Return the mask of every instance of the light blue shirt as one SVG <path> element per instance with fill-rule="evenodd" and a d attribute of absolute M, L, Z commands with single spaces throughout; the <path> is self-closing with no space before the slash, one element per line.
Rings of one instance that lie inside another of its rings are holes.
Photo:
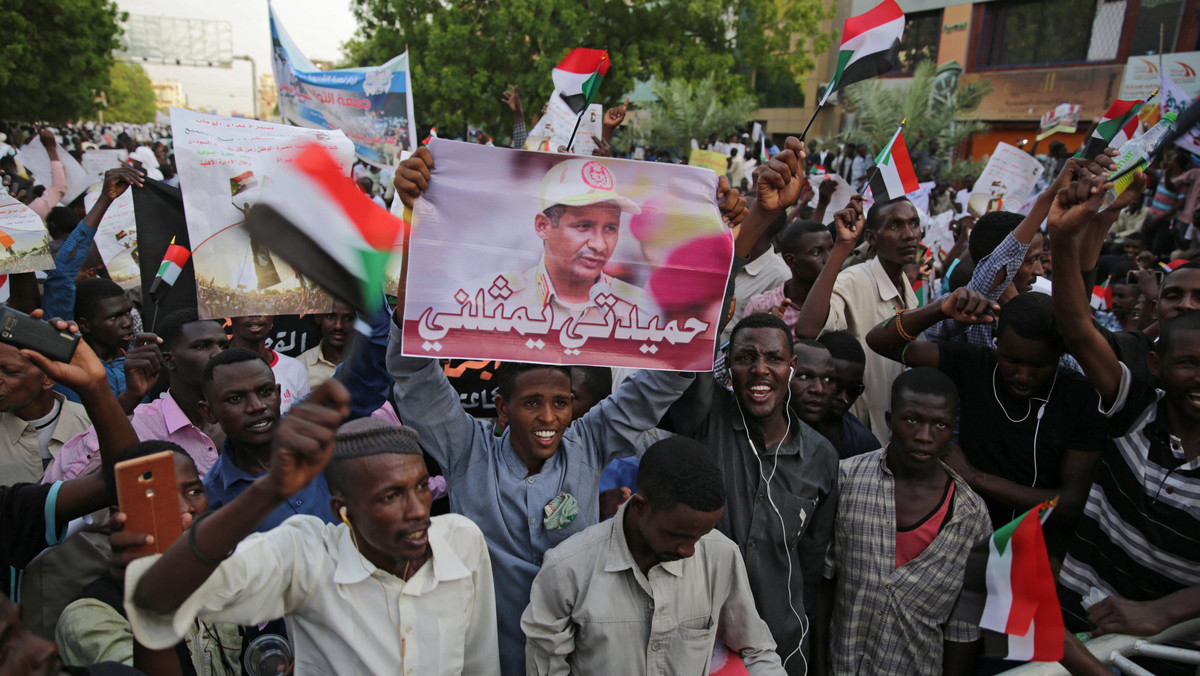
<path fill-rule="evenodd" d="M 448 485 L 451 510 L 475 521 L 487 539 L 495 581 L 501 672 L 507 675 L 525 674 L 525 638 L 520 626 L 521 615 L 528 604 L 533 581 L 541 565 L 544 552 L 599 521 L 599 483 L 602 471 L 613 459 L 639 454 L 638 435 L 653 427 L 694 380 L 693 375 L 659 371 L 641 371 L 628 378 L 616 391 L 567 428 L 558 449 L 538 474 L 530 475 L 513 448 L 507 431 L 497 438 L 490 423 L 476 420 L 466 412 L 436 359 L 402 357 L 399 328 L 392 326 L 387 356 L 388 369 L 395 381 L 394 403 L 401 422 L 417 431 L 422 448 L 441 465 Z M 569 526 L 555 531 L 543 527 L 544 507 L 560 493 L 569 493 L 579 502 L 579 514 Z"/>

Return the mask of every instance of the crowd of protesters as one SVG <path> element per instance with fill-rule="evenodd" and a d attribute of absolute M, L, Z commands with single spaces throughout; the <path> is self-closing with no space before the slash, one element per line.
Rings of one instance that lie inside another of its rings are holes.
<path fill-rule="evenodd" d="M 356 337 L 354 311 L 341 301 L 317 319 L 323 340 L 302 354 L 287 356 L 268 347 L 272 316 L 201 319 L 211 308 L 176 310 L 143 331 L 139 298 L 108 279 L 92 240 L 111 201 L 153 179 L 178 185 L 168 129 L 90 125 L 10 126 L 0 141 L 0 167 L 7 192 L 43 216 L 54 241 L 54 270 L 10 276 L 8 306 L 82 336 L 69 363 L 0 342 L 0 553 L 12 571 L 0 585 L 0 673 L 188 674 L 295 673 L 516 674 L 776 674 L 994 674 L 1017 665 L 985 654 L 979 626 L 956 614 L 971 548 L 1026 511 L 1057 498 L 1044 532 L 1066 626 L 1063 663 L 1073 674 L 1109 674 L 1080 639 L 1114 633 L 1150 635 L 1200 614 L 1200 315 L 1200 262 L 1191 262 L 1197 173 L 1186 154 L 1172 151 L 1101 211 L 1112 152 L 1090 160 L 1054 156 L 1037 193 L 1019 212 L 965 213 L 970 185 L 944 182 L 936 141 L 912 158 L 919 177 L 933 183 L 926 210 L 904 197 L 864 204 L 862 194 L 828 214 L 834 180 L 809 187 L 810 172 L 834 173 L 862 192 L 874 167 L 866 146 L 709 138 L 695 144 L 731 158 L 714 199 L 735 232 L 735 255 L 714 371 L 692 373 L 501 363 L 492 375 L 495 417 L 473 418 L 438 360 L 402 356 L 399 305 Z M 153 536 L 124 527 L 137 516 L 119 511 L 114 464 L 165 452 L 172 456 L 183 535 L 161 554 L 147 555 Z M 129 164 L 106 172 L 94 207 L 62 206 L 62 165 L 57 152 L 125 149 Z M 422 148 L 391 173 L 356 165 L 354 179 L 381 205 L 414 203 L 433 179 L 433 157 Z M 931 217 L 952 210 L 954 247 L 930 253 L 922 243 Z M 27 141 L 45 145 L 52 175 L 32 177 L 13 152 Z M 623 106 L 606 111 L 595 154 L 605 156 L 626 112 Z M 526 119 L 515 86 L 503 98 L 514 111 L 513 147 L 523 146 Z M 1156 662 L 1154 674 L 1195 673 L 1176 664 Z M 1111 289 L 1109 305 L 1088 303 L 1094 287 Z"/>

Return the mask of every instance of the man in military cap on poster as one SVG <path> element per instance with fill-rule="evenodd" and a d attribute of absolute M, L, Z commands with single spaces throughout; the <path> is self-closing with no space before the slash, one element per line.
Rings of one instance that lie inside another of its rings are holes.
<path fill-rule="evenodd" d="M 542 259 L 536 266 L 522 271 L 505 273 L 466 285 L 473 303 L 480 288 L 484 290 L 486 306 L 491 309 L 502 303 L 506 317 L 519 307 L 528 307 L 530 318 L 549 319 L 557 329 L 569 318 L 588 323 L 601 323 L 610 306 L 618 319 L 627 319 L 633 307 L 637 307 L 643 321 L 655 314 L 654 306 L 642 289 L 603 273 L 604 269 L 617 245 L 622 213 L 638 214 L 642 211 L 637 204 L 617 192 L 615 177 L 608 167 L 595 159 L 573 159 L 557 164 L 547 172 L 541 187 L 541 210 L 534 218 L 534 229 L 544 246 Z M 549 307 L 553 314 L 542 314 Z"/>

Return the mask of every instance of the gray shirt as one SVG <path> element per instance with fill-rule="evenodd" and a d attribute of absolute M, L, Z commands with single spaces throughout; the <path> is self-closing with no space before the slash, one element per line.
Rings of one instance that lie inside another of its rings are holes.
<path fill-rule="evenodd" d="M 534 580 L 530 603 L 520 620 L 526 636 L 527 675 L 536 676 L 561 676 L 565 674 L 639 674 L 650 676 L 677 674 L 708 674 L 715 640 L 739 656 L 752 676 L 780 676 L 784 674 L 768 627 L 758 615 L 748 584 L 745 567 L 736 545 L 718 531 L 710 531 L 697 542 L 693 557 L 656 564 L 644 575 L 629 549 L 623 523 L 627 506 L 622 506 L 613 519 L 591 527 L 546 553 L 545 564 Z"/>
<path fill-rule="evenodd" d="M 816 588 L 822 578 L 824 559 L 830 542 L 837 505 L 838 454 L 829 442 L 790 412 L 792 441 L 767 448 L 759 427 L 745 424 L 734 394 L 716 386 L 712 377 L 701 375 L 668 413 L 676 432 L 707 444 L 724 473 L 728 504 L 717 528 L 739 546 L 744 557 L 751 588 L 760 614 L 770 627 L 786 670 L 791 675 L 805 674 L 805 657 L 794 653 L 801 644 L 807 645 L 810 623 L 805 609 L 815 610 Z"/>
<path fill-rule="evenodd" d="M 612 394 L 567 428 L 557 449 L 538 474 L 530 475 L 512 447 L 508 431 L 496 437 L 493 424 L 476 420 L 466 412 L 437 359 L 402 357 L 399 328 L 391 327 L 387 357 L 388 369 L 395 381 L 394 402 L 398 418 L 417 431 L 422 448 L 443 467 L 452 511 L 468 517 L 480 527 L 487 540 L 495 578 L 501 669 L 504 674 L 523 674 L 525 638 L 520 629 L 520 615 L 529 601 L 529 592 L 545 551 L 599 521 L 599 479 L 604 468 L 614 459 L 640 453 L 637 441 L 641 433 L 656 426 L 667 409 L 694 380 L 691 374 L 645 370 L 630 377 Z M 578 500 L 579 514 L 565 529 L 549 530 L 543 525 L 544 507 L 560 493 L 568 493 Z"/>

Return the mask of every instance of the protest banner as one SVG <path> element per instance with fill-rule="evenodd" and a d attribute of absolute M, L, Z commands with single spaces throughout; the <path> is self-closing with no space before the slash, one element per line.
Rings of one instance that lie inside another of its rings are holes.
<path fill-rule="evenodd" d="M 434 178 L 414 207 L 404 323 L 406 355 L 682 370 L 710 370 L 722 299 L 732 258 L 732 236 L 722 223 L 715 199 L 717 177 L 708 170 L 677 165 L 535 153 L 433 140 L 429 146 L 435 161 Z"/>
<path fill-rule="evenodd" d="M 702 167 L 710 169 L 716 173 L 718 177 L 726 175 L 729 163 L 728 157 L 718 152 L 694 148 L 690 151 L 689 161 L 689 165 Z"/>
<path fill-rule="evenodd" d="M 49 187 L 52 183 L 52 170 L 51 161 L 46 149 L 36 137 L 17 151 L 16 158 L 32 175 L 33 184 Z M 81 194 L 85 192 L 92 182 L 91 177 L 77 161 L 59 144 L 57 150 L 58 158 L 64 169 L 66 180 L 66 191 L 60 202 L 61 205 L 68 205 Z"/>
<path fill-rule="evenodd" d="M 1004 210 L 1016 211 L 1031 194 L 1037 180 L 1045 170 L 1042 164 L 1034 157 L 1014 146 L 999 142 L 985 168 L 976 181 L 968 202 L 968 211 L 977 217 L 991 211 Z"/>
<path fill-rule="evenodd" d="M 313 129 L 340 130 L 352 141 L 355 154 L 364 161 L 377 166 L 392 166 L 404 159 L 415 150 L 416 136 L 408 56 L 406 52 L 379 66 L 322 71 L 300 52 L 286 32 L 273 11 L 268 9 L 272 43 L 272 66 L 279 94 L 278 105 L 281 117 L 290 124 Z"/>
<path fill-rule="evenodd" d="M 596 146 L 592 136 L 600 137 L 602 130 L 602 122 L 603 110 L 601 104 L 592 104 L 580 115 L 575 114 L 561 96 L 552 95 L 547 103 L 546 111 L 529 133 L 526 140 L 525 149 L 553 152 L 557 152 L 560 147 L 566 148 L 571 140 L 571 135 L 578 121 L 579 128 L 575 136 L 572 152 L 579 155 L 591 155 Z"/>
<path fill-rule="evenodd" d="M 951 226 L 955 215 L 954 211 L 946 211 L 930 218 L 928 222 L 922 242 L 928 249 L 936 254 L 945 255 L 954 247 L 955 237 Z"/>
<path fill-rule="evenodd" d="M 272 183 L 272 174 L 306 144 L 314 141 L 327 149 L 348 176 L 353 157 L 353 145 L 343 132 L 302 128 L 244 119 L 226 118 L 174 108 L 170 109 L 177 167 L 183 189 L 184 206 L 199 296 L 198 312 L 202 318 L 325 311 L 329 305 L 328 295 L 294 273 L 290 265 L 273 255 L 264 244 L 251 240 L 243 226 L 245 214 L 257 201 L 263 186 Z"/>
<path fill-rule="evenodd" d="M 95 185 L 103 182 L 104 175 L 107 170 L 123 166 L 128 159 L 128 151 L 121 149 L 103 149 L 101 150 L 88 150 L 83 153 L 81 165 L 84 171 L 89 177 L 90 185 Z"/>
<path fill-rule="evenodd" d="M 55 267 L 49 251 L 49 236 L 42 218 L 26 205 L 10 195 L 6 191 L 0 190 L 0 247 L 3 251 L 0 255 L 0 274 L 8 274 L 51 269 Z"/>
<path fill-rule="evenodd" d="M 1081 113 L 1081 105 L 1065 103 L 1057 106 L 1043 115 L 1039 127 L 1039 131 L 1035 140 L 1040 141 L 1056 133 L 1072 133 L 1076 131 Z"/>
<path fill-rule="evenodd" d="M 111 279 L 123 288 L 127 289 L 139 287 L 141 283 L 137 234 L 137 228 L 132 190 L 126 190 L 109 205 L 97 229 L 94 241 Z M 88 192 L 84 197 L 84 208 L 89 211 L 98 199 L 99 191 Z"/>

